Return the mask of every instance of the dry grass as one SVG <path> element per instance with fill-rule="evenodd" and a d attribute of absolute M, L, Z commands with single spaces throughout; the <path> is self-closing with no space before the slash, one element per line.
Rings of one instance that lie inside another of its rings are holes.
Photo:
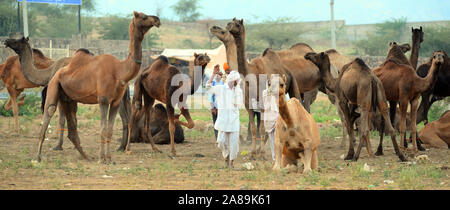
<path fill-rule="evenodd" d="M 420 162 L 400 163 L 389 141 L 385 145 L 385 157 L 369 158 L 363 149 L 359 162 L 354 163 L 343 160 L 339 157 L 347 151 L 339 147 L 340 140 L 333 138 L 341 133 L 339 128 L 330 131 L 334 126 L 328 125 L 332 122 L 323 116 L 328 105 L 319 101 L 316 106 L 314 117 L 318 120 L 323 119 L 321 131 L 322 140 L 319 149 L 319 170 L 307 175 L 301 175 L 301 165 L 298 173 L 285 170 L 278 172 L 271 171 L 272 161 L 251 161 L 256 168 L 251 171 L 242 170 L 242 164 L 248 161 L 244 151 L 250 151 L 248 143 L 240 144 L 240 150 L 244 156 L 238 157 L 235 164 L 236 170 L 225 169 L 221 154 L 215 143 L 213 131 L 199 126 L 191 130 L 185 129 L 187 142 L 176 146 L 178 157 L 174 159 L 169 158 L 170 145 L 158 145 L 163 154 L 152 153 L 149 144 L 136 144 L 132 146 L 133 153 L 129 155 L 113 150 L 113 165 L 103 165 L 97 163 L 99 131 L 98 108 L 94 106 L 81 105 L 79 109 L 79 128 L 81 143 L 85 151 L 94 160 L 89 162 L 82 159 L 69 140 L 65 138 L 64 151 L 53 151 L 49 150 L 57 143 L 57 116 L 52 119 L 52 133 L 48 134 L 49 140 L 43 144 L 43 160 L 40 164 L 32 161 L 35 157 L 38 131 L 40 127 L 41 116 L 22 122 L 23 128 L 20 136 L 12 136 L 13 119 L 0 117 L 0 189 L 293 189 L 435 189 L 449 189 L 449 163 L 450 151 L 434 149 L 419 153 L 428 155 L 431 162 Z M 212 121 L 208 110 L 193 110 L 191 114 L 196 120 L 204 121 L 205 126 Z M 114 132 L 114 139 L 119 139 L 121 135 L 121 123 L 118 117 Z M 242 129 L 241 133 L 246 136 L 247 120 L 244 110 L 241 114 Z M 270 160 L 270 149 L 266 147 L 265 159 Z M 369 165 L 373 172 L 364 171 L 364 163 Z M 118 141 L 114 141 L 111 148 L 116 149 L 119 145 Z M 377 145 L 377 138 L 372 138 L 373 147 Z M 388 185 L 387 180 L 394 182 Z M 199 153 L 205 157 L 197 157 Z"/>

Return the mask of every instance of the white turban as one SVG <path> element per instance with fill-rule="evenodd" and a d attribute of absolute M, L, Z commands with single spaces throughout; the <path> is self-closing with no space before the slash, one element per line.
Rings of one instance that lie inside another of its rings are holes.
<path fill-rule="evenodd" d="M 240 75 L 238 71 L 231 71 L 227 77 L 226 79 L 227 79 L 226 83 L 229 84 L 235 81 L 238 81 L 238 83 L 240 79 Z"/>

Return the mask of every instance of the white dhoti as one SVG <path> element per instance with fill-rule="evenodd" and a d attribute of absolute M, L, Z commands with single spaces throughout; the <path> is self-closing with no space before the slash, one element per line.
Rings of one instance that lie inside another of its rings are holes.
<path fill-rule="evenodd" d="M 239 132 L 227 132 L 219 131 L 217 140 L 218 146 L 222 151 L 222 154 L 225 159 L 229 156 L 230 160 L 233 160 L 237 158 L 237 155 L 239 151 Z"/>
<path fill-rule="evenodd" d="M 273 131 L 267 132 L 270 143 L 271 152 L 272 156 L 272 159 L 275 160 L 274 142 L 275 140 L 275 131 L 276 129 L 271 130 Z"/>

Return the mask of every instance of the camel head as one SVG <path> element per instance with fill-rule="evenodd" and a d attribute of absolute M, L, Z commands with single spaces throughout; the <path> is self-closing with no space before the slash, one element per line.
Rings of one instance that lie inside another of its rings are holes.
<path fill-rule="evenodd" d="M 319 67 L 323 66 L 327 66 L 329 70 L 330 65 L 330 61 L 329 57 L 327 53 L 323 52 L 319 53 L 311 52 L 309 53 L 307 53 L 304 57 L 305 59 L 310 61 L 315 64 L 315 65 Z"/>
<path fill-rule="evenodd" d="M 134 11 L 133 22 L 135 26 L 135 28 L 142 32 L 144 34 L 151 28 L 155 25 L 158 29 L 160 27 L 161 23 L 159 18 L 160 17 L 147 15 L 141 12 L 138 12 Z"/>
<path fill-rule="evenodd" d="M 411 46 L 407 43 L 400 45 L 399 45 L 395 42 L 390 42 L 389 45 L 388 55 L 392 50 L 396 50 L 399 49 L 404 53 L 406 53 L 411 50 Z"/>
<path fill-rule="evenodd" d="M 447 58 L 447 56 L 445 52 L 443 51 L 436 51 L 435 53 L 434 51 L 432 58 L 432 63 L 433 61 L 436 65 L 440 65 L 444 64 L 444 63 Z"/>
<path fill-rule="evenodd" d="M 226 29 L 235 37 L 242 35 L 245 31 L 245 29 L 243 20 L 244 19 L 238 20 L 235 18 L 234 17 L 231 23 L 230 21 L 227 25 Z"/>
<path fill-rule="evenodd" d="M 194 65 L 199 66 L 206 66 L 210 61 L 210 57 L 206 54 L 208 53 L 200 54 L 194 53 Z"/>
<path fill-rule="evenodd" d="M 277 74 L 272 74 L 274 75 L 270 75 L 268 81 L 268 95 L 277 95 L 280 97 L 284 97 L 284 96 L 286 92 L 286 82 L 287 80 L 286 75 L 283 74 L 281 77 Z"/>
<path fill-rule="evenodd" d="M 423 33 L 422 26 L 418 29 L 416 29 L 412 28 L 412 42 L 414 43 L 418 43 L 416 42 L 422 43 L 423 41 L 424 31 Z"/>
<path fill-rule="evenodd" d="M 218 26 L 214 26 L 210 28 L 210 33 L 214 35 L 216 37 L 223 42 L 234 42 L 234 38 L 229 31 L 225 30 Z"/>
<path fill-rule="evenodd" d="M 28 42 L 29 40 L 28 36 L 26 39 L 21 33 L 12 33 L 9 35 L 9 39 L 8 39 L 4 41 L 5 47 L 8 47 L 15 51 L 18 55 L 21 51 L 22 52 L 29 46 Z"/>

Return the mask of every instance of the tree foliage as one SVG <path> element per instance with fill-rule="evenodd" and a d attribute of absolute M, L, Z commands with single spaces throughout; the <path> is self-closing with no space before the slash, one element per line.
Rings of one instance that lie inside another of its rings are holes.
<path fill-rule="evenodd" d="M 358 49 L 362 51 L 357 54 L 374 55 L 379 55 L 377 56 L 385 55 L 388 47 L 388 43 L 394 41 L 400 43 L 406 42 L 408 40 L 404 40 L 405 34 L 408 30 L 406 25 L 407 21 L 407 18 L 401 18 L 397 19 L 393 19 L 380 24 L 376 24 L 376 29 L 375 33 L 369 34 L 367 38 L 363 40 L 357 41 L 355 45 Z"/>
<path fill-rule="evenodd" d="M 270 20 L 270 19 L 258 24 L 254 24 L 246 26 L 247 30 L 248 37 L 247 50 L 252 51 L 259 51 L 263 50 L 267 48 L 271 48 L 277 50 L 290 47 L 293 44 L 300 41 L 300 35 L 308 31 L 303 27 L 298 27 L 298 25 L 290 24 L 289 23 L 293 22 L 293 19 L 288 17 L 278 18 L 279 19 Z"/>
<path fill-rule="evenodd" d="M 199 6 L 198 5 L 198 0 L 179 0 L 178 2 L 171 7 L 174 11 L 176 15 L 180 18 L 180 21 L 185 22 L 194 22 L 199 19 L 200 15 L 199 11 L 197 10 L 201 7 Z"/>
<path fill-rule="evenodd" d="M 445 25 L 447 26 L 439 27 L 428 27 L 423 29 L 424 31 L 424 42 L 421 44 L 420 55 L 426 57 L 431 56 L 433 52 L 439 50 L 443 50 L 448 53 L 450 53 L 450 25 Z"/>

